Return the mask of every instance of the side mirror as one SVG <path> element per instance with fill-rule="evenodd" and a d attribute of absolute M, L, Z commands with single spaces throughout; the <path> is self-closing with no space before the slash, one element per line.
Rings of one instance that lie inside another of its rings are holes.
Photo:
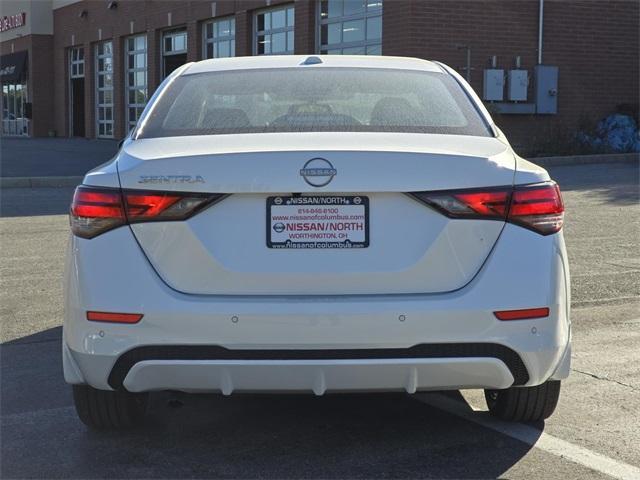
<path fill-rule="evenodd" d="M 123 144 L 126 139 L 126 137 L 122 139 L 118 142 L 117 147 L 119 151 L 122 148 Z"/>

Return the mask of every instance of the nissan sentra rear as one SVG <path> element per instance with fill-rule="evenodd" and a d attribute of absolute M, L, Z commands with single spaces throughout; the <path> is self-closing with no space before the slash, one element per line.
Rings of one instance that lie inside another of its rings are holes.
<path fill-rule="evenodd" d="M 66 382 L 72 384 L 79 417 L 92 428 L 128 427 L 142 421 L 149 392 L 168 389 L 189 392 L 306 392 L 317 395 L 358 391 L 417 391 L 484 388 L 490 412 L 506 420 L 535 421 L 552 414 L 570 361 L 569 274 L 562 232 L 564 210 L 560 190 L 544 170 L 517 156 L 469 85 L 447 65 L 415 59 L 387 57 L 292 56 L 209 60 L 182 66 L 166 79 L 149 102 L 137 126 L 111 162 L 89 173 L 75 193 L 70 213 L 72 234 L 67 259 L 63 356 Z"/>

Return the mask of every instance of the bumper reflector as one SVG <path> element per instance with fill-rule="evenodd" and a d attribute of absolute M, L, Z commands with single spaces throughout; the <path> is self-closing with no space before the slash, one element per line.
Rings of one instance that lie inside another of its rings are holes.
<path fill-rule="evenodd" d="M 498 319 L 503 321 L 514 320 L 518 320 L 540 318 L 549 317 L 549 308 L 545 307 L 543 308 L 537 308 L 527 309 L 513 310 L 497 311 L 493 313 Z"/>
<path fill-rule="evenodd" d="M 102 322 L 117 323 L 132 324 L 137 323 L 143 318 L 143 314 L 120 313 L 104 312 L 88 311 L 86 315 L 88 321 L 93 321 Z"/>

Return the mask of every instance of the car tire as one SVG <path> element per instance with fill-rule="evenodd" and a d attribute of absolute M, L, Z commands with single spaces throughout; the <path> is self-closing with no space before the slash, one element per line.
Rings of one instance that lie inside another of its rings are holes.
<path fill-rule="evenodd" d="M 73 395 L 76 411 L 82 422 L 92 429 L 102 430 L 126 429 L 139 425 L 142 421 L 146 412 L 148 397 L 148 393 L 132 393 L 125 391 L 108 391 L 96 389 L 87 385 L 73 385 Z"/>
<path fill-rule="evenodd" d="M 518 422 L 536 422 L 548 418 L 555 410 L 560 394 L 560 381 L 548 381 L 540 385 L 532 387 L 513 387 L 502 390 L 485 390 L 485 398 L 490 414 L 503 420 Z"/>

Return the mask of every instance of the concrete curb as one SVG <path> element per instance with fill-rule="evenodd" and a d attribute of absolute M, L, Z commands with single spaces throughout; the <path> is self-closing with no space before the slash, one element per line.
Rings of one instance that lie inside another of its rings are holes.
<path fill-rule="evenodd" d="M 623 163 L 627 164 L 640 162 L 640 153 L 626 153 L 624 154 L 587 155 L 556 157 L 543 157 L 528 159 L 532 162 L 544 167 L 578 165 L 586 165 L 608 163 Z M 84 176 L 48 176 L 46 177 L 0 177 L 0 188 L 27 188 L 60 187 L 72 187 L 81 184 Z"/>
<path fill-rule="evenodd" d="M 603 163 L 635 163 L 640 161 L 640 153 L 624 153 L 622 154 L 608 154 L 586 155 L 569 156 L 547 157 L 542 157 L 527 159 L 532 162 L 543 167 L 577 165 L 587 165 Z"/>
<path fill-rule="evenodd" d="M 55 187 L 73 187 L 82 183 L 84 176 L 52 176 L 48 177 L 0 177 L 0 188 L 32 188 Z"/>

